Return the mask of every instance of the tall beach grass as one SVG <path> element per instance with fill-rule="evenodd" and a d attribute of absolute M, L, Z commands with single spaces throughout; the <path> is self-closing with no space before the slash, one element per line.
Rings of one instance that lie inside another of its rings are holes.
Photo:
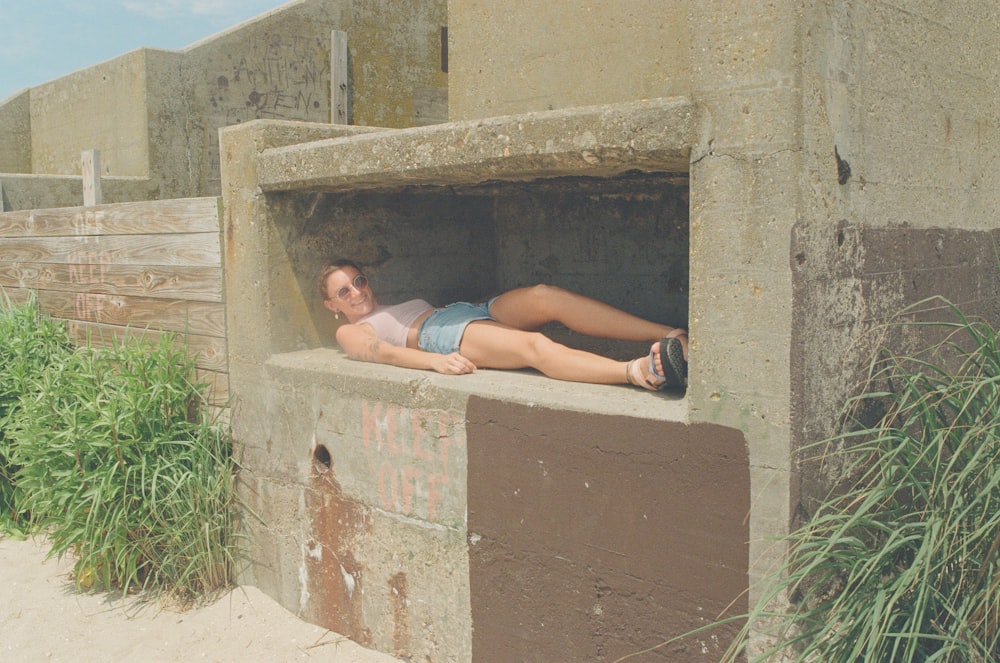
<path fill-rule="evenodd" d="M 34 389 L 38 378 L 49 366 L 61 363 L 73 350 L 63 324 L 40 315 L 34 297 L 21 305 L 14 305 L 5 295 L 0 303 L 0 532 L 21 534 L 26 525 L 24 511 L 20 504 L 21 498 L 15 479 L 18 467 L 13 461 L 13 441 L 8 433 L 17 414 L 21 396 Z"/>
<path fill-rule="evenodd" d="M 753 661 L 898 662 L 983 663 L 1000 660 L 1000 353 L 997 330 L 986 322 L 968 319 L 956 307 L 944 302 L 954 318 L 949 322 L 909 323 L 946 339 L 925 351 L 902 357 L 883 349 L 871 367 L 869 389 L 850 403 L 852 412 L 880 413 L 873 419 L 856 418 L 841 434 L 802 450 L 809 460 L 847 468 L 841 488 L 819 504 L 811 518 L 787 537 L 790 552 L 784 565 L 763 585 L 758 605 L 751 612 L 742 636 L 728 652 L 725 661 L 744 660 L 750 631 L 756 628 Z M 768 606 L 782 603 L 782 597 L 791 598 L 790 610 L 774 610 Z"/>
<path fill-rule="evenodd" d="M 49 362 L 37 361 L 14 386 L 16 404 L 2 421 L 6 470 L 21 527 L 48 536 L 54 555 L 73 555 L 76 582 L 83 587 L 162 590 L 188 600 L 230 583 L 236 551 L 233 530 L 234 495 L 231 444 L 226 427 L 210 419 L 203 396 L 206 386 L 195 381 L 194 359 L 168 335 L 155 345 L 135 338 L 106 347 L 80 347 L 51 353 Z M 32 316 L 42 328 L 60 329 L 60 324 L 38 316 L 34 308 L 4 313 L 26 321 Z M 50 333 L 61 348 L 66 334 Z"/>

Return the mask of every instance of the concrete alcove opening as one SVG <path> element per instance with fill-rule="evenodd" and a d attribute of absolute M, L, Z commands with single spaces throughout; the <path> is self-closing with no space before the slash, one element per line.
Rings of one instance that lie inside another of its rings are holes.
<path fill-rule="evenodd" d="M 688 255 L 689 234 L 687 176 L 667 173 L 633 174 L 610 178 L 569 177 L 531 182 L 493 183 L 464 187 L 422 187 L 393 192 L 286 194 L 278 224 L 286 228 L 286 249 L 293 265 L 301 267 L 295 278 L 308 289 L 311 316 L 323 347 L 337 347 L 333 335 L 337 324 L 312 285 L 325 261 L 342 256 L 355 260 L 364 268 L 381 303 L 393 303 L 420 296 L 438 307 L 454 301 L 481 301 L 511 288 L 539 283 L 555 285 L 601 300 L 640 316 L 680 327 L 687 327 Z M 545 333 L 572 346 L 626 359 L 648 352 L 648 345 L 588 338 L 553 325 Z"/>
<path fill-rule="evenodd" d="M 539 283 L 556 285 L 608 303 L 642 317 L 681 327 L 688 327 L 690 147 L 700 116 L 687 99 L 676 98 L 530 114 L 390 131 L 348 127 L 334 137 L 267 149 L 257 155 L 256 169 L 268 238 L 266 283 L 270 293 L 269 362 L 316 365 L 316 357 L 293 356 L 305 349 L 331 349 L 320 363 L 337 373 L 349 372 L 334 339 L 337 322 L 323 306 L 315 277 L 328 260 L 347 257 L 362 265 L 381 303 L 395 303 L 419 297 L 438 307 L 456 301 L 479 301 L 512 288 Z M 624 360 L 649 353 L 649 344 L 590 339 L 556 327 L 542 331 L 565 344 Z M 546 404 L 556 407 L 574 400 L 573 387 L 545 385 Z M 377 380 L 414 380 L 413 373 L 368 365 L 365 375 Z M 648 406 L 655 418 L 685 418 L 683 406 L 675 412 Z M 473 380 L 451 381 L 440 386 L 478 393 Z M 595 401 L 624 399 L 620 388 L 613 398 L 593 392 Z M 509 390 L 511 377 L 491 376 L 505 384 L 496 389 Z M 676 401 L 680 393 L 672 393 L 657 401 Z"/>

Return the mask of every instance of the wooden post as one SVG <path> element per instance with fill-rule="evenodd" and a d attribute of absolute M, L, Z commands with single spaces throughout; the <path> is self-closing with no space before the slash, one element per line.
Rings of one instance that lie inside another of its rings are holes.
<path fill-rule="evenodd" d="M 348 59 L 348 37 L 346 32 L 334 30 L 331 37 L 331 124 L 349 124 L 349 105 L 350 97 Z"/>
<path fill-rule="evenodd" d="M 102 197 L 99 150 L 88 150 L 81 153 L 81 166 L 83 185 L 83 202 L 84 206 L 92 206 L 102 204 Z"/>

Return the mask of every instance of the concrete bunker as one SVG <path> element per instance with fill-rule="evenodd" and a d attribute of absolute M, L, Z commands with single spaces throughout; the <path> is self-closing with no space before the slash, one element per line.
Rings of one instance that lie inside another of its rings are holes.
<path fill-rule="evenodd" d="M 530 372 L 483 371 L 459 378 L 350 361 L 332 344 L 333 319 L 321 305 L 314 278 L 322 262 L 342 255 L 361 262 L 384 302 L 422 295 L 433 303 L 477 298 L 530 282 L 553 282 L 674 325 L 687 325 L 689 149 L 698 126 L 698 111 L 685 99 L 668 99 L 389 131 L 256 122 L 223 132 L 224 183 L 231 370 L 234 433 L 243 455 L 245 498 L 263 521 L 247 523 L 253 547 L 245 581 L 256 584 L 302 616 L 385 652 L 429 660 L 604 660 L 639 651 L 745 603 L 748 561 L 749 470 L 745 438 L 733 429 L 689 422 L 686 397 L 620 387 L 561 383 Z M 712 661 L 725 637 L 712 645 L 684 643 L 655 655 Z M 593 349 L 628 357 L 647 350 L 598 343 Z M 570 337 L 568 343 L 585 348 L 590 342 Z"/>

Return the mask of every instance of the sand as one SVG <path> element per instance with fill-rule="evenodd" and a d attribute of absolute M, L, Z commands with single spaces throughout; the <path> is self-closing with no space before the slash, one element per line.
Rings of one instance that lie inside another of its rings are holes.
<path fill-rule="evenodd" d="M 48 550 L 43 541 L 0 539 L 0 661 L 14 663 L 73 661 L 79 663 L 206 661 L 211 662 L 250 662 L 319 661 L 338 663 L 399 663 L 397 659 L 361 647 L 339 635 L 300 620 L 254 587 L 239 587 L 210 604 L 184 611 L 170 610 L 157 602 L 144 602 L 115 593 L 96 592 L 78 593 L 68 574 L 72 566 L 69 560 L 44 559 Z"/>

